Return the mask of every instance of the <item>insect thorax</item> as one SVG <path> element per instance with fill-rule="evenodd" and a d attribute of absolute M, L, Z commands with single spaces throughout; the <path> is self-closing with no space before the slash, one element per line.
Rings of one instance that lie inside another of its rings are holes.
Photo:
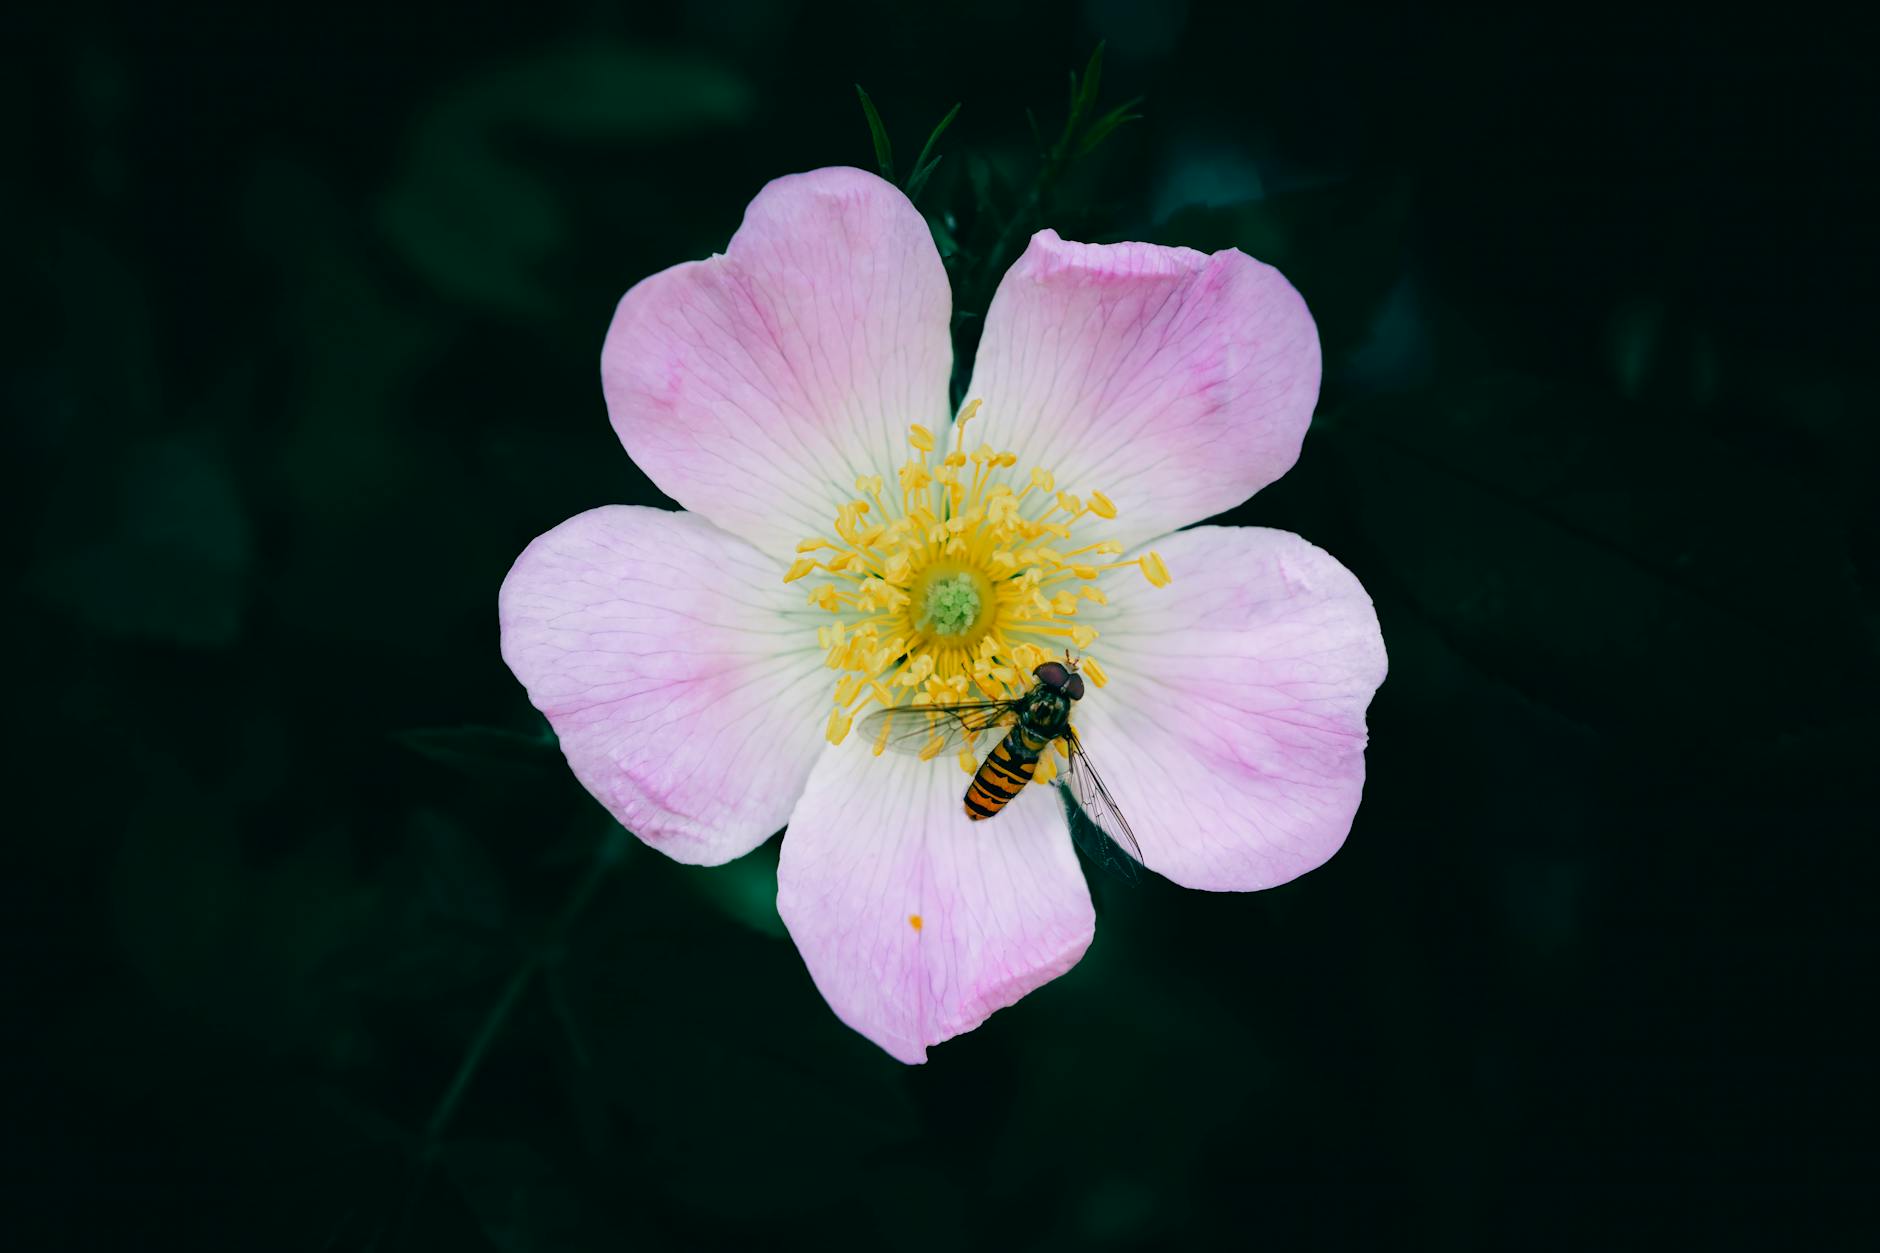
<path fill-rule="evenodd" d="M 1026 728 L 1039 738 L 1047 740 L 1060 737 L 1069 723 L 1070 701 L 1061 693 L 1040 685 L 1029 694 L 1021 718 Z"/>

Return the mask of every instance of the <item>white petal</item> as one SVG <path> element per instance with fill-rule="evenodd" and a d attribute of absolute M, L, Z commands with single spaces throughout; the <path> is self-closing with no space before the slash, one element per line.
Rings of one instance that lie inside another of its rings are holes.
<path fill-rule="evenodd" d="M 1095 652 L 1110 681 L 1089 691 L 1074 713 L 1080 740 L 1140 840 L 1146 865 L 1183 886 L 1212 890 L 1251 890 L 1280 884 L 1322 864 L 1344 843 L 1364 789 L 1365 710 L 1386 673 L 1385 651 L 1372 603 L 1357 579 L 1331 556 L 1288 532 L 1258 528 L 1202 527 L 1156 541 L 1174 581 L 1163 589 L 1131 577 L 1114 585 Z"/>
<path fill-rule="evenodd" d="M 533 541 L 515 563 L 499 594 L 503 657 L 554 728 L 576 778 L 629 830 L 678 861 L 718 865 L 749 851 L 784 824 L 819 752 L 830 685 L 800 591 L 781 583 L 777 564 L 693 514 L 615 505 L 578 515 Z"/>
<path fill-rule="evenodd" d="M 1078 494 L 1102 490 L 1119 509 L 1104 535 L 1130 546 L 1232 507 L 1283 474 L 1296 460 L 1319 392 L 1320 352 L 1315 325 L 1300 296 L 1277 270 L 1235 250 L 1209 254 L 1138 243 L 1095 245 L 1067 242 L 1049 230 L 1040 232 L 1003 280 L 989 310 L 968 396 L 982 400 L 984 424 L 967 442 L 983 439 L 1019 454 L 1020 464 L 1053 468 L 1059 488 Z"/>
<path fill-rule="evenodd" d="M 855 169 L 830 168 L 774 180 L 753 200 L 725 255 L 670 268 L 637 284 L 620 301 L 602 353 L 603 384 L 613 425 L 634 461 L 672 498 L 786 563 L 798 540 L 828 531 L 838 504 L 854 497 L 857 475 L 886 475 L 909 456 L 908 426 L 916 422 L 938 431 L 948 419 L 951 290 L 926 224 L 905 196 L 882 179 Z"/>
<path fill-rule="evenodd" d="M 1092 940 L 1095 916 L 1058 797 L 1051 789 L 1032 784 L 990 821 L 968 821 L 962 802 L 969 778 L 951 757 L 931 762 L 891 754 L 875 757 L 855 735 L 820 758 L 784 839 L 779 869 L 779 910 L 820 991 L 841 1019 L 903 1062 L 924 1062 L 928 1046 L 965 1032 L 1076 964 Z"/>

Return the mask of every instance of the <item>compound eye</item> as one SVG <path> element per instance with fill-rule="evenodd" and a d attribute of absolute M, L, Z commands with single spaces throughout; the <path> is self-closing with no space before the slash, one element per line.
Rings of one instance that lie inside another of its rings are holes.
<path fill-rule="evenodd" d="M 1062 689 L 1070 676 L 1065 666 L 1057 662 L 1045 662 L 1034 669 L 1034 677 L 1043 684 L 1053 689 Z"/>
<path fill-rule="evenodd" d="M 1084 693 L 1084 681 L 1082 675 L 1074 673 L 1069 675 L 1068 680 L 1063 689 L 1072 701 L 1080 700 Z"/>

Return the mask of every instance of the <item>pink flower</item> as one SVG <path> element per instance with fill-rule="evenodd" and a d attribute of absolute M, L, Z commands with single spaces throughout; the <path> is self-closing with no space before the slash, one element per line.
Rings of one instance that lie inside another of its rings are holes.
<path fill-rule="evenodd" d="M 845 1022 L 906 1063 L 1073 967 L 1093 939 L 1093 908 L 1054 788 L 1027 786 L 996 820 L 968 821 L 961 762 L 876 754 L 850 726 L 873 706 L 1021 690 L 1035 662 L 1070 647 L 1082 654 L 1092 690 L 1077 708 L 1077 730 L 1138 837 L 1146 867 L 1192 889 L 1241 892 L 1278 885 L 1324 863 L 1345 840 L 1363 789 L 1366 708 L 1386 669 L 1372 604 L 1353 574 L 1294 534 L 1251 527 L 1176 529 L 1238 504 L 1294 464 L 1318 394 L 1321 352 L 1305 303 L 1277 271 L 1233 249 L 1211 255 L 1145 244 L 1083 245 L 1041 231 L 1005 277 L 988 312 L 965 408 L 950 412 L 949 282 L 922 218 L 897 189 L 865 172 L 835 168 L 777 179 L 757 195 L 725 254 L 653 274 L 622 297 L 601 353 L 610 418 L 628 453 L 686 512 L 610 505 L 575 516 L 527 546 L 499 593 L 503 656 L 555 729 L 576 777 L 638 838 L 682 863 L 719 864 L 746 854 L 785 824 L 777 906 L 819 989 Z"/>

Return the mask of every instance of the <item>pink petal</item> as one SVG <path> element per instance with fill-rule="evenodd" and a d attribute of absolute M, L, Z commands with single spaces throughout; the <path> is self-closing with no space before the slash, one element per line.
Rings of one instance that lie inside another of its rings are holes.
<path fill-rule="evenodd" d="M 1146 865 L 1183 886 L 1209 890 L 1254 890 L 1285 882 L 1326 862 L 1344 841 L 1360 801 L 1364 777 L 1365 710 L 1386 673 L 1385 651 L 1372 603 L 1357 579 L 1328 554 L 1287 531 L 1205 526 L 1156 541 L 1174 582 L 1160 590 L 1139 579 L 1119 580 L 1110 590 L 1112 613 L 1096 649 L 1109 683 L 1080 702 L 1074 719 L 1085 748 L 1138 837 Z"/>
<path fill-rule="evenodd" d="M 683 863 L 718 864 L 746 853 L 783 826 L 817 756 L 829 684 L 811 622 L 797 592 L 781 583 L 775 563 L 693 514 L 614 505 L 580 514 L 533 541 L 516 561 L 499 592 L 502 656 L 554 728 L 575 776 L 622 824 L 650 845 Z"/>
<path fill-rule="evenodd" d="M 857 475 L 888 474 L 908 457 L 908 424 L 940 430 L 950 417 L 947 392 L 951 360 L 949 282 L 923 219 L 902 193 L 872 174 L 833 167 L 774 180 L 753 200 L 725 255 L 672 267 L 637 284 L 619 303 L 602 352 L 603 384 L 612 422 L 628 453 L 668 496 L 785 562 L 800 539 L 827 531 L 838 504 L 854 497 Z"/>
<path fill-rule="evenodd" d="M 1109 533 L 1130 546 L 1232 507 L 1283 474 L 1295 462 L 1318 395 L 1321 359 L 1316 329 L 1301 297 L 1278 271 L 1233 249 L 1213 254 L 1137 243 L 1095 245 L 1067 242 L 1045 229 L 1004 277 L 988 313 L 968 397 L 982 399 L 986 424 L 977 437 L 1018 453 L 1020 464 L 1052 467 L 1059 487 L 1077 493 L 1100 490 L 1114 502 L 1120 515 Z"/>
<path fill-rule="evenodd" d="M 841 1019 L 902 1062 L 922 1063 L 928 1046 L 961 1034 L 1077 964 L 1093 937 L 1094 912 L 1056 794 L 1034 784 L 991 820 L 972 823 L 962 809 L 968 778 L 950 756 L 931 762 L 890 754 L 874 757 L 853 737 L 824 753 L 790 822 L 780 858 L 778 908 L 820 991 Z"/>

